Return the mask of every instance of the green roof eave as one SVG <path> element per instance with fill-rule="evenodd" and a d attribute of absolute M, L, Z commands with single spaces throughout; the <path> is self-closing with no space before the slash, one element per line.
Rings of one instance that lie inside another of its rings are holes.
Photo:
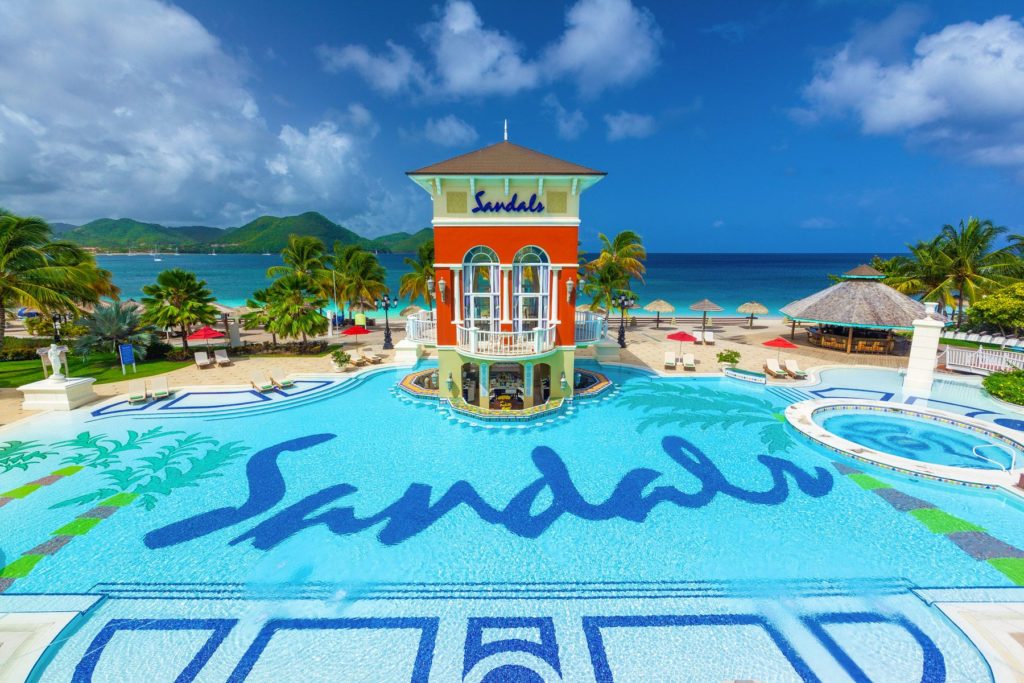
<path fill-rule="evenodd" d="M 889 330 L 912 331 L 914 326 L 865 325 L 867 324 L 857 324 L 848 322 L 838 321 L 819 320 L 787 316 L 787 318 L 795 322 L 808 323 L 827 325 L 833 325 L 843 327 L 849 327 L 861 329 L 874 329 Z"/>

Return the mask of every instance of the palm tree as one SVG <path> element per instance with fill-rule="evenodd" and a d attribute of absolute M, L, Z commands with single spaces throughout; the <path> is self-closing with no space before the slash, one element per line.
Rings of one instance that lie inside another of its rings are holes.
<path fill-rule="evenodd" d="M 608 319 L 613 305 L 616 292 L 628 288 L 629 278 L 620 268 L 612 263 L 592 267 L 588 264 L 588 274 L 584 282 L 583 291 L 591 300 L 590 309 L 595 310 L 600 307 L 605 309 L 605 319 Z"/>
<path fill-rule="evenodd" d="M 319 293 L 324 294 L 321 290 L 324 285 L 329 279 L 330 273 L 325 269 L 326 249 L 324 243 L 316 237 L 291 235 L 287 245 L 281 252 L 283 264 L 270 267 L 267 271 L 267 278 L 277 278 L 288 275 L 295 275 L 305 280 L 308 286 L 313 286 Z"/>
<path fill-rule="evenodd" d="M 115 301 L 111 304 L 98 306 L 82 322 L 87 331 L 77 339 L 75 350 L 84 356 L 97 348 L 105 350 L 116 351 L 120 344 L 127 343 L 132 345 L 136 356 L 145 358 L 146 350 L 156 339 L 154 327 L 144 324 L 137 305 Z"/>
<path fill-rule="evenodd" d="M 67 242 L 51 241 L 51 229 L 42 219 L 20 217 L 8 213 L 0 216 L 0 345 L 3 345 L 6 329 L 7 306 L 30 306 L 44 312 L 75 312 L 79 305 L 96 303 L 102 295 L 115 296 L 118 291 L 111 281 L 109 272 L 98 268 L 93 257 L 78 247 Z"/>
<path fill-rule="evenodd" d="M 346 248 L 345 257 L 337 273 L 338 283 L 338 296 L 352 308 L 357 306 L 365 309 L 371 302 L 389 292 L 385 281 L 386 272 L 374 254 L 356 246 L 355 250 Z"/>
<path fill-rule="evenodd" d="M 191 326 L 198 324 L 209 324 L 217 318 L 217 311 L 212 305 L 214 299 L 204 280 L 198 280 L 194 273 L 178 268 L 162 271 L 157 277 L 157 282 L 143 287 L 144 297 L 140 300 L 145 308 L 144 321 L 164 329 L 176 327 L 182 332 L 183 350 L 188 350 L 187 332 Z"/>
<path fill-rule="evenodd" d="M 599 233 L 599 238 L 602 246 L 597 258 L 586 265 L 591 272 L 599 268 L 613 266 L 630 278 L 637 278 L 643 281 L 643 277 L 646 270 L 643 262 L 646 258 L 646 252 L 642 244 L 642 240 L 638 234 L 629 230 L 618 233 L 611 241 L 604 233 Z"/>
<path fill-rule="evenodd" d="M 277 337 L 275 332 L 270 329 L 269 298 L 270 300 L 270 289 L 260 289 L 253 292 L 250 298 L 246 300 L 246 307 L 251 310 L 241 316 L 243 327 L 247 330 L 262 328 L 266 329 L 272 334 L 272 345 L 277 346 Z"/>
<path fill-rule="evenodd" d="M 404 262 L 413 270 L 401 276 L 399 290 L 399 296 L 404 297 L 408 296 L 412 302 L 421 297 L 427 303 L 428 310 L 432 310 L 432 292 L 428 282 L 434 279 L 434 244 L 432 240 L 419 246 L 416 259 L 405 257 Z"/>
<path fill-rule="evenodd" d="M 320 312 L 328 302 L 316 292 L 306 278 L 298 275 L 285 275 L 277 280 L 268 292 L 269 298 L 267 308 L 268 322 L 267 329 L 274 334 L 278 334 L 284 338 L 292 338 L 301 336 L 303 343 L 307 341 L 309 335 L 322 335 L 326 330 L 328 325 L 327 320 Z"/>

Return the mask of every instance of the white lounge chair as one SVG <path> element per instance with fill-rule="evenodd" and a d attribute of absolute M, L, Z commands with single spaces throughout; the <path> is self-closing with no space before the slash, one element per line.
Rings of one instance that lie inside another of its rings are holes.
<path fill-rule="evenodd" d="M 703 343 L 706 345 L 714 345 L 715 343 L 714 333 L 710 330 L 706 330 L 703 335 Z"/>
<path fill-rule="evenodd" d="M 380 352 L 374 347 L 367 346 L 362 349 L 362 354 L 366 357 L 374 358 L 378 359 L 382 361 L 386 359 L 386 355 Z"/>
<path fill-rule="evenodd" d="M 147 401 L 148 396 L 145 381 L 141 379 L 138 379 L 129 381 L 128 393 L 129 397 L 128 400 L 129 404 L 134 404 Z"/>
<path fill-rule="evenodd" d="M 664 355 L 664 367 L 669 368 L 675 369 L 677 362 L 675 352 L 671 351 L 666 351 Z"/>
<path fill-rule="evenodd" d="M 194 354 L 195 364 L 196 362 L 197 367 L 202 368 L 210 366 L 213 362 L 209 357 L 206 351 L 196 351 Z"/>
<path fill-rule="evenodd" d="M 362 359 L 366 362 L 372 364 L 381 364 L 383 360 L 383 356 L 379 356 L 372 353 L 368 353 L 369 349 L 364 348 L 360 352 Z"/>
<path fill-rule="evenodd" d="M 789 376 L 779 365 L 778 359 L 765 359 L 764 365 L 764 369 L 768 375 L 776 379 L 785 378 Z"/>
<path fill-rule="evenodd" d="M 217 365 L 229 365 L 232 363 L 232 359 L 229 357 L 226 349 L 216 349 L 214 352 L 214 357 Z"/>
<path fill-rule="evenodd" d="M 269 371 L 268 375 L 270 379 L 277 387 L 284 388 L 288 388 L 294 386 L 294 382 L 287 378 L 286 374 L 278 368 L 273 368 Z"/>
<path fill-rule="evenodd" d="M 976 333 L 971 333 L 966 336 L 965 340 L 969 342 L 978 342 L 980 339 L 980 335 Z"/>
<path fill-rule="evenodd" d="M 993 335 L 989 334 L 985 334 L 980 337 L 979 342 L 983 344 L 992 343 Z"/>
<path fill-rule="evenodd" d="M 801 370 L 796 359 L 784 359 L 784 369 L 789 376 L 795 379 L 806 379 L 807 373 Z"/>
<path fill-rule="evenodd" d="M 261 370 L 253 370 L 250 374 L 251 383 L 253 387 L 262 393 L 265 393 L 274 389 L 276 384 L 268 377 L 265 371 Z"/>
<path fill-rule="evenodd" d="M 698 329 L 693 329 L 691 332 L 692 336 L 694 336 L 695 340 L 694 344 L 702 344 L 704 340 L 704 336 L 702 331 Z"/>
<path fill-rule="evenodd" d="M 696 371 L 696 365 L 693 353 L 685 353 L 682 358 L 682 365 L 684 370 Z"/>
<path fill-rule="evenodd" d="M 153 378 L 151 381 L 151 394 L 155 400 L 161 400 L 167 398 L 171 395 L 168 385 L 166 377 L 159 376 Z"/>
<path fill-rule="evenodd" d="M 997 335 L 992 338 L 991 343 L 1002 346 L 1006 344 L 1007 338 L 1001 335 Z"/>

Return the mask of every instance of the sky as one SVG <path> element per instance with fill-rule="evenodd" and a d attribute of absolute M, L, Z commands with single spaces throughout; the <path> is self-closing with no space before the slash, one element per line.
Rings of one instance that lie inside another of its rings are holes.
<path fill-rule="evenodd" d="M 76 225 L 99 217 L 126 217 L 172 225 L 238 226 L 262 214 L 286 215 L 313 210 L 368 236 L 429 226 L 430 197 L 405 177 L 406 171 L 499 141 L 505 118 L 514 143 L 608 172 L 608 177 L 583 195 L 581 237 L 591 247 L 599 232 L 638 231 L 651 251 L 894 251 L 972 215 L 1024 234 L 1024 4 L 983 0 L 903 4 L 881 0 L 829 0 L 736 2 L 585 0 L 294 3 L 257 0 L 88 0 L 3 0 L 0 14 L 0 207 Z"/>

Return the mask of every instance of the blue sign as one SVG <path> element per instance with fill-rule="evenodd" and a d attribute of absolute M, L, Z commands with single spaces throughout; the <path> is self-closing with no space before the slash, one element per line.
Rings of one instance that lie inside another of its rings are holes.
<path fill-rule="evenodd" d="M 135 364 L 134 351 L 132 344 L 122 344 L 118 347 L 121 363 L 123 366 Z"/>
<path fill-rule="evenodd" d="M 475 194 L 476 206 L 472 209 L 472 213 L 485 212 L 498 213 L 496 212 L 536 213 L 543 212 L 545 208 L 544 204 L 537 199 L 537 193 L 532 194 L 528 202 L 519 200 L 518 193 L 513 193 L 512 197 L 506 202 L 482 202 L 481 199 L 485 195 L 485 191 L 481 190 Z"/>

